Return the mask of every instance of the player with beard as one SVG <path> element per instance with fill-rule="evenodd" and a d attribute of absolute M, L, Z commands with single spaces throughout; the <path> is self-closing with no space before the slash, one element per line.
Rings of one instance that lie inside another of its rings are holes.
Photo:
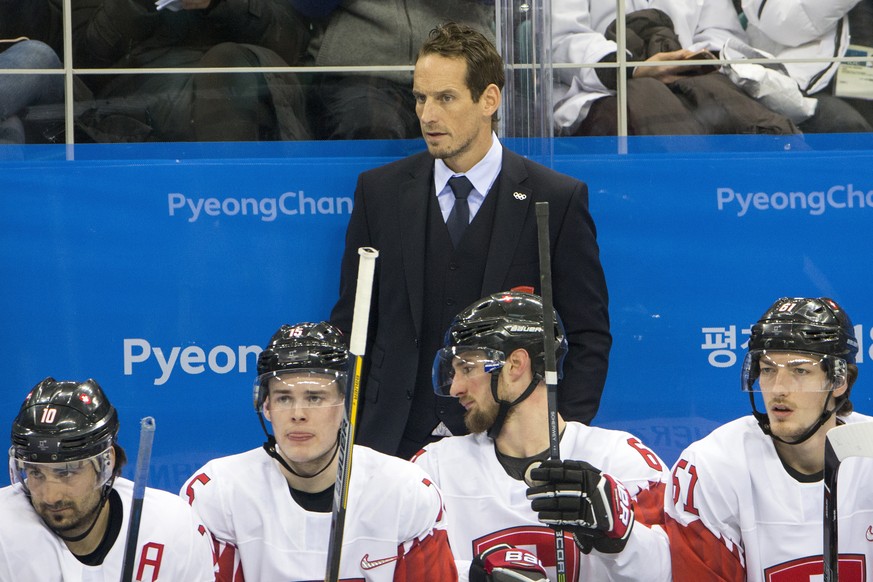
<path fill-rule="evenodd" d="M 30 581 L 53 582 L 76 580 L 86 582 L 117 582 L 121 578 L 133 493 L 133 482 L 119 477 L 126 458 L 124 450 L 116 443 L 119 425 L 116 411 L 96 381 L 57 381 L 49 377 L 35 386 L 25 399 L 13 424 L 9 463 L 13 484 L 0 490 L 0 582 Z M 201 582 L 214 580 L 213 556 L 208 536 L 184 503 L 171 493 L 147 488 L 144 496 L 133 571 L 139 581 L 173 580 Z"/>
<path fill-rule="evenodd" d="M 337 458 L 346 391 L 348 352 L 342 332 L 327 322 L 281 326 L 258 357 L 258 374 L 254 386 L 254 406 L 267 439 L 262 448 L 210 461 L 187 481 L 179 494 L 188 500 L 214 537 L 220 570 L 219 580 L 261 582 L 324 580 L 337 469 Z M 390 581 L 423 580 L 439 582 L 456 580 L 457 575 L 448 542 L 440 493 L 421 469 L 406 461 L 354 444 L 339 576 L 344 580 Z"/>
<path fill-rule="evenodd" d="M 688 447 L 676 462 L 666 498 L 667 529 L 671 544 L 675 581 L 770 581 L 809 580 L 822 576 L 824 446 L 827 431 L 839 424 L 870 421 L 869 417 L 854 412 L 849 395 L 858 373 L 855 360 L 859 347 L 849 315 L 830 298 L 784 298 L 777 300 L 753 326 L 742 371 L 742 389 L 750 395 L 753 414 L 728 423 Z M 839 489 L 840 579 L 859 580 L 869 578 L 873 561 L 873 489 L 866 485 L 873 480 L 873 463 L 860 461 L 845 464 L 840 471 L 840 482 L 858 485 Z"/>
<path fill-rule="evenodd" d="M 449 538 L 462 580 L 497 582 L 522 579 L 543 580 L 548 571 L 555 580 L 555 534 L 551 526 L 562 526 L 566 539 L 566 580 L 670 580 L 670 558 L 666 535 L 661 527 L 666 469 L 659 457 L 629 433 L 592 427 L 558 417 L 561 460 L 547 460 L 549 447 L 547 389 L 545 382 L 543 308 L 541 299 L 533 294 L 515 291 L 490 295 L 465 308 L 452 323 L 433 365 L 433 385 L 438 396 L 456 398 L 465 410 L 465 422 L 472 435 L 446 438 L 426 446 L 413 459 L 440 485 L 450 519 Z M 560 371 L 568 347 L 562 322 L 555 313 L 556 360 Z"/>

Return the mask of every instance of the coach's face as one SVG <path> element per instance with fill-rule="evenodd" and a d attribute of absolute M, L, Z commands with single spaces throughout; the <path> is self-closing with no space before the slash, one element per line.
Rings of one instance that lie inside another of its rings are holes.
<path fill-rule="evenodd" d="M 269 380 L 269 393 L 264 405 L 264 415 L 271 423 L 279 449 L 287 461 L 304 475 L 321 470 L 333 455 L 343 414 L 343 391 L 335 376 L 302 371 L 280 375 Z"/>
<path fill-rule="evenodd" d="M 413 83 L 413 94 L 416 101 L 416 112 L 429 152 L 436 158 L 442 159 L 455 172 L 466 172 L 483 158 L 492 144 L 491 117 L 500 105 L 500 90 L 496 85 L 490 84 L 477 101 L 473 101 L 471 92 L 466 82 L 467 64 L 463 59 L 445 57 L 434 53 L 422 57 L 416 62 Z"/>

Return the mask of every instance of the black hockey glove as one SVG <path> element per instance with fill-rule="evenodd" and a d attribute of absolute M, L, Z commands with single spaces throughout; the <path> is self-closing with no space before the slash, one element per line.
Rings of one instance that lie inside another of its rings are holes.
<path fill-rule="evenodd" d="M 538 515 L 539 521 L 550 526 L 559 526 L 573 533 L 577 546 L 586 555 L 592 548 L 604 553 L 618 553 L 623 550 L 629 538 L 634 522 L 634 512 L 629 493 L 623 484 L 585 462 L 572 460 L 548 460 L 532 463 L 526 472 L 527 498 L 531 500 L 531 507 Z"/>
<path fill-rule="evenodd" d="M 544 569 L 536 556 L 530 552 L 502 543 L 491 547 L 477 556 L 473 561 L 470 568 L 469 577 L 469 582 L 549 582 Z"/>

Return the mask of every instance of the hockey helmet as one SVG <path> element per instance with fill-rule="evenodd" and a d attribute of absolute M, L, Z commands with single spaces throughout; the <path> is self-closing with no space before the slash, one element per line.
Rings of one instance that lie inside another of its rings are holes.
<path fill-rule="evenodd" d="M 827 373 L 830 387 L 838 385 L 846 378 L 846 364 L 854 364 L 858 349 L 858 344 L 851 320 L 842 308 L 830 298 L 794 298 L 784 297 L 776 301 L 752 327 L 749 343 L 749 351 L 744 362 L 742 384 L 744 390 L 755 391 L 756 381 L 760 374 L 760 360 L 770 352 L 791 352 L 810 355 L 810 361 L 820 361 L 823 368 Z"/>
<path fill-rule="evenodd" d="M 259 413 L 268 394 L 268 382 L 272 378 L 287 372 L 305 371 L 335 376 L 340 390 L 344 393 L 347 373 L 348 351 L 344 336 L 340 330 L 328 322 L 304 322 L 293 325 L 282 325 L 272 337 L 268 345 L 259 355 L 257 366 L 258 375 L 254 388 L 254 406 Z"/>
<path fill-rule="evenodd" d="M 10 453 L 14 458 L 24 461 L 46 463 L 74 461 L 92 457 L 109 449 L 116 441 L 119 425 L 117 413 L 96 381 L 89 379 L 84 382 L 60 381 L 48 377 L 35 386 L 25 399 L 12 425 L 12 447 Z"/>
<path fill-rule="evenodd" d="M 452 360 L 470 349 L 487 354 L 484 371 L 498 371 L 509 354 L 518 349 L 525 349 L 531 357 L 533 372 L 541 377 L 545 371 L 543 305 L 540 296 L 515 290 L 491 295 L 474 303 L 458 314 L 451 324 L 444 338 L 444 348 L 439 351 L 435 360 L 433 374 L 434 389 L 437 394 L 448 395 L 454 373 Z M 556 370 L 560 379 L 563 375 L 562 370 L 563 360 L 567 352 L 567 342 L 563 325 L 557 313 L 553 311 L 555 326 L 555 344 Z"/>

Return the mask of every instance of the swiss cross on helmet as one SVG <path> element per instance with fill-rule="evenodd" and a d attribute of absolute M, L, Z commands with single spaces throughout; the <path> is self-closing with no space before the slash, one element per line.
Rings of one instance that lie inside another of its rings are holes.
<path fill-rule="evenodd" d="M 100 454 L 115 443 L 119 426 L 117 413 L 96 381 L 89 379 L 84 382 L 60 381 L 48 377 L 34 387 L 25 399 L 12 425 L 12 448 L 10 452 L 15 459 L 31 462 L 48 463 L 82 460 Z"/>
<path fill-rule="evenodd" d="M 340 330 L 328 322 L 304 322 L 293 325 L 283 325 L 272 337 L 268 345 L 259 356 L 257 364 L 258 379 L 255 384 L 254 397 L 254 408 L 259 411 L 267 395 L 267 381 L 274 374 L 288 371 L 309 369 L 337 371 L 343 374 L 347 371 L 348 351 L 345 338 Z"/>

